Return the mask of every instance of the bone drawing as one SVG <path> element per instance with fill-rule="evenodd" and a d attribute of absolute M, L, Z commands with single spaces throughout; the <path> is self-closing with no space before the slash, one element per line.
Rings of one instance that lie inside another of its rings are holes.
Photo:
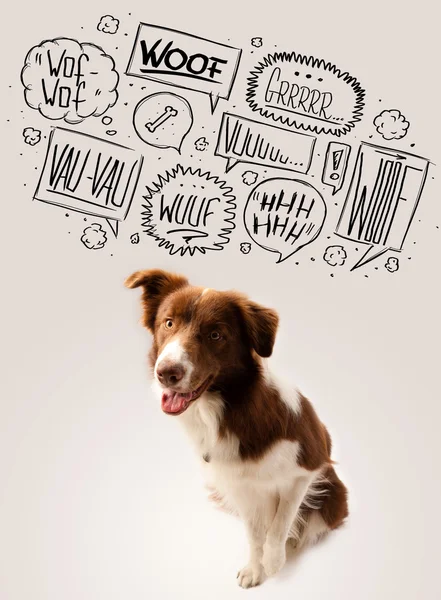
<path fill-rule="evenodd" d="M 148 132 L 154 133 L 158 127 L 168 120 L 171 117 L 177 116 L 178 112 L 177 110 L 170 106 L 166 106 L 164 112 L 153 122 L 146 122 L 145 127 L 150 131 Z"/>

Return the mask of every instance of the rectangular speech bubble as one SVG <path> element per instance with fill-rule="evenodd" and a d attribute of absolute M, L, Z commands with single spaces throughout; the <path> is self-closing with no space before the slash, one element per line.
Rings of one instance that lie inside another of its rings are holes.
<path fill-rule="evenodd" d="M 278 168 L 306 174 L 311 164 L 316 138 L 311 135 L 289 131 L 278 127 L 272 126 L 229 113 L 224 112 L 214 155 L 228 158 L 226 173 L 240 162 Z"/>
<path fill-rule="evenodd" d="M 329 142 L 325 158 L 324 167 L 321 180 L 325 184 L 333 187 L 333 195 L 337 193 L 343 186 L 347 165 L 351 150 L 350 146 L 346 144 L 335 142 Z"/>
<path fill-rule="evenodd" d="M 213 113 L 220 98 L 229 99 L 238 69 L 242 51 L 236 48 L 172 29 L 144 23 L 140 23 L 133 47 L 126 74 L 151 80 L 202 93 L 209 94 Z"/>
<path fill-rule="evenodd" d="M 49 140 L 44 166 L 34 195 L 34 199 L 68 209 L 118 222 L 124 220 L 128 213 L 135 192 L 144 157 L 138 155 L 131 149 L 103 139 L 61 128 L 53 128 Z"/>
<path fill-rule="evenodd" d="M 369 245 L 366 252 L 352 269 L 362 266 L 388 250 L 401 251 L 419 202 L 427 176 L 430 161 L 419 156 L 363 142 L 360 146 L 347 196 L 336 229 L 336 234 L 347 239 Z"/>

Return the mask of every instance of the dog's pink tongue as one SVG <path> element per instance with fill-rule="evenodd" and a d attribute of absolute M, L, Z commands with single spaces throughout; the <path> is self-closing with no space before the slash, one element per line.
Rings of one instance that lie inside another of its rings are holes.
<path fill-rule="evenodd" d="M 172 390 L 164 390 L 161 400 L 162 410 L 167 413 L 178 413 L 184 410 L 187 406 L 191 397 L 191 393 L 185 394 L 181 394 Z"/>

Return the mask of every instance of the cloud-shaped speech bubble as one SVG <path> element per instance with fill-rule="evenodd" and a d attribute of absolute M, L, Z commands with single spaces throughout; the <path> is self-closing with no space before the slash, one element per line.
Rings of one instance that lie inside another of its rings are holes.
<path fill-rule="evenodd" d="M 23 134 L 24 142 L 29 145 L 33 146 L 37 144 L 41 141 L 41 131 L 39 130 L 33 129 L 32 127 L 28 127 L 23 130 Z"/>
<path fill-rule="evenodd" d="M 139 137 L 147 144 L 163 149 L 174 148 L 180 153 L 181 146 L 193 123 L 193 116 L 190 104 L 183 98 L 174 94 L 165 92 L 159 92 L 142 99 L 135 108 L 133 116 L 133 125 Z"/>
<path fill-rule="evenodd" d="M 100 224 L 94 223 L 90 226 L 85 228 L 82 235 L 81 240 L 84 245 L 89 249 L 102 249 L 105 245 L 107 241 L 107 236 L 105 231 Z"/>
<path fill-rule="evenodd" d="M 347 257 L 347 254 L 343 246 L 336 245 L 334 246 L 329 246 L 326 250 L 323 258 L 329 265 L 334 267 L 337 266 L 343 266 Z"/>
<path fill-rule="evenodd" d="M 114 34 L 118 31 L 119 25 L 119 20 L 110 15 L 104 15 L 100 20 L 96 28 L 103 33 Z"/>
<path fill-rule="evenodd" d="M 193 256 L 196 251 L 205 254 L 207 250 L 222 250 L 235 226 L 234 222 L 236 206 L 232 188 L 208 172 L 202 173 L 200 169 L 194 170 L 177 165 L 172 171 L 168 171 L 165 176 L 159 176 L 159 181 L 147 189 L 145 209 L 143 222 L 144 232 L 158 240 L 159 246 L 169 250 L 170 255 L 179 254 L 183 256 L 187 253 Z"/>
<path fill-rule="evenodd" d="M 25 102 L 32 108 L 37 110 L 48 119 L 55 120 L 63 119 L 69 124 L 79 123 L 91 116 L 100 116 L 116 103 L 118 96 L 116 89 L 119 79 L 113 59 L 105 53 L 103 49 L 90 43 L 80 43 L 72 39 L 59 38 L 44 42 L 32 48 L 27 55 L 21 74 L 21 80 L 25 88 Z"/>
<path fill-rule="evenodd" d="M 316 239 L 320 233 L 325 220 L 327 211 L 325 203 L 319 192 L 311 185 L 303 181 L 293 179 L 275 178 L 263 181 L 253 189 L 248 198 L 244 213 L 244 223 L 248 233 L 253 240 L 263 248 L 279 255 L 277 263 L 282 262 L 299 250 Z"/>
<path fill-rule="evenodd" d="M 247 101 L 252 109 L 263 116 L 293 127 L 314 131 L 318 133 L 329 133 L 339 136 L 348 132 L 361 119 L 365 93 L 355 78 L 331 64 L 315 58 L 293 53 L 272 53 L 255 67 L 248 79 Z"/>
<path fill-rule="evenodd" d="M 374 120 L 374 124 L 378 133 L 386 140 L 399 139 L 403 138 L 407 133 L 410 124 L 401 113 L 399 110 L 392 109 L 394 110 L 383 110 Z"/>

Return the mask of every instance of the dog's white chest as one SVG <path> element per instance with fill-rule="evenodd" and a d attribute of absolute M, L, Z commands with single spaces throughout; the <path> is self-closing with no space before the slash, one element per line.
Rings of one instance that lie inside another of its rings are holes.
<path fill-rule="evenodd" d="M 219 436 L 219 425 L 222 415 L 223 406 L 221 398 L 214 394 L 204 394 L 181 418 L 198 454 L 208 463 L 208 468 L 214 483 L 225 491 L 231 487 L 244 486 L 251 487 L 257 491 L 261 489 L 277 491 L 291 482 L 294 478 L 303 474 L 304 470 L 297 465 L 297 458 L 299 447 L 298 443 L 286 440 L 279 441 L 260 460 L 241 460 L 239 452 L 239 441 L 236 436 L 227 433 L 221 440 Z"/>

